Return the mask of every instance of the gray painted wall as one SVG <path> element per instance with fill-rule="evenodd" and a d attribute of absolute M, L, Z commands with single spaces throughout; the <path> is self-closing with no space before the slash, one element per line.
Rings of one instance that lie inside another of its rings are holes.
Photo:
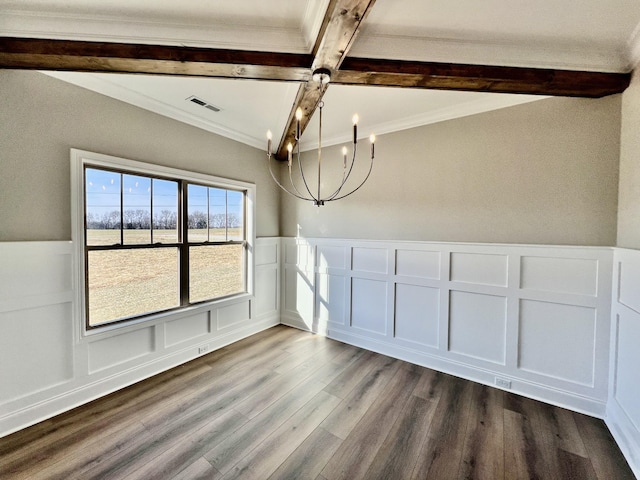
<path fill-rule="evenodd" d="M 618 224 L 618 246 L 627 248 L 640 249 L 640 77 L 636 69 L 631 84 L 622 95 L 622 116 L 621 139 Z"/>
<path fill-rule="evenodd" d="M 565 244 L 613 246 L 616 240 L 618 165 L 620 142 L 620 94 L 596 100 L 553 98 L 468 117 L 380 136 L 376 145 L 376 165 L 369 181 L 360 191 L 348 198 L 319 208 L 287 196 L 282 198 L 281 231 L 283 236 L 332 237 L 379 239 L 546 244 Z M 339 146 L 323 149 L 323 163 L 339 156 Z M 314 162 L 315 152 L 309 152 L 307 162 Z M 360 143 L 362 150 L 368 150 L 368 141 Z"/>
<path fill-rule="evenodd" d="M 69 148 L 76 148 L 255 183 L 257 188 L 257 236 L 278 236 L 279 193 L 265 167 L 263 153 L 256 149 L 47 76 L 37 72 L 3 70 L 0 74 L 0 241 L 71 240 L 70 195 L 70 169 Z"/>

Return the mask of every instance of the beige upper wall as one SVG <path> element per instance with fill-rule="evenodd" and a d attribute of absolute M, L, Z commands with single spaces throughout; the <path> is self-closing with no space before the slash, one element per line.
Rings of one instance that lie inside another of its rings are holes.
<path fill-rule="evenodd" d="M 0 241 L 71 240 L 70 195 L 70 147 L 255 183 L 257 192 L 257 236 L 278 236 L 279 193 L 270 178 L 264 163 L 264 155 L 256 149 L 66 83 L 37 72 L 4 70 L 0 75 Z"/>
<path fill-rule="evenodd" d="M 471 242 L 493 242 L 541 244 L 615 245 L 616 235 L 618 168 L 620 141 L 620 95 L 595 100 L 585 99 L 553 98 L 464 118 L 380 136 L 376 146 L 376 165 L 368 183 L 353 196 L 318 208 L 288 196 L 282 199 L 281 231 L 285 236 L 326 237 Z M 338 155 L 338 147 L 323 149 L 323 159 Z"/>
<path fill-rule="evenodd" d="M 620 247 L 640 249 L 640 76 L 636 70 L 633 76 L 631 84 L 622 95 L 622 113 L 619 192 L 618 227 L 618 233 L 617 242 Z"/>

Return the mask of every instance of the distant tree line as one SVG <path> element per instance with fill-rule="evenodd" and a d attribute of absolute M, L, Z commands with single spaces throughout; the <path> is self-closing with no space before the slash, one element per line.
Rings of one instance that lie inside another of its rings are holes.
<path fill-rule="evenodd" d="M 234 213 L 230 213 L 226 215 L 221 213 L 209 215 L 207 223 L 207 214 L 201 211 L 197 211 L 188 215 L 188 229 L 206 229 L 208 224 L 209 228 L 234 228 L 241 227 L 242 223 L 240 217 Z M 116 210 L 99 215 L 93 212 L 88 212 L 86 216 L 87 228 L 92 229 L 107 230 L 120 228 L 120 212 Z M 139 209 L 135 210 L 123 210 L 123 229 L 146 230 L 151 229 L 151 217 L 148 210 Z M 177 213 L 169 210 L 163 210 L 153 216 L 153 229 L 176 229 L 177 225 Z"/>

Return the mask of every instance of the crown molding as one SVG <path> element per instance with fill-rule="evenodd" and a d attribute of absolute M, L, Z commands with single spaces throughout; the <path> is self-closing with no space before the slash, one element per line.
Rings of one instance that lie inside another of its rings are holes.
<path fill-rule="evenodd" d="M 484 97 L 419 114 L 392 121 L 368 125 L 362 125 L 359 131 L 364 132 L 374 131 L 378 135 L 386 134 L 437 123 L 495 110 L 506 108 L 549 98 L 545 96 L 523 95 L 507 95 L 491 94 Z M 323 147 L 352 142 L 352 136 L 348 134 L 344 135 L 340 134 L 323 138 Z M 317 138 L 307 141 L 301 140 L 300 149 L 302 152 L 317 149 Z M 367 140 L 368 134 L 358 139 Z"/>
<path fill-rule="evenodd" d="M 243 50 L 272 51 L 291 53 L 308 53 L 307 42 L 299 25 L 288 27 L 278 27 L 220 23 L 216 24 L 181 23 L 133 20 L 125 17 L 62 14 L 42 12 L 7 11 L 0 16 L 0 34 L 4 36 L 115 42 L 224 48 Z"/>
<path fill-rule="evenodd" d="M 538 40 L 526 42 L 514 42 L 491 39 L 458 39 L 434 37 L 424 37 L 379 33 L 363 32 L 351 50 L 349 56 L 372 58 L 389 58 L 414 61 L 493 65 L 520 67 L 560 69 L 583 71 L 606 72 L 629 72 L 629 62 L 623 49 L 615 46 L 598 46 L 583 44 L 546 42 Z"/>

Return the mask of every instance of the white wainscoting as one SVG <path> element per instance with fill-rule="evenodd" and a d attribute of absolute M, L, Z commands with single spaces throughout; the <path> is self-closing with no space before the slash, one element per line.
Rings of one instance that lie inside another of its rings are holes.
<path fill-rule="evenodd" d="M 610 379 L 609 398 L 607 403 L 606 422 L 636 476 L 640 479 L 640 250 L 614 249 L 612 318 L 611 335 Z"/>
<path fill-rule="evenodd" d="M 30 242 L 0 243 L 0 437 L 197 357 L 202 346 L 211 351 L 280 323 L 280 238 L 258 238 L 255 244 L 255 297 L 227 300 L 155 317 L 149 321 L 84 336 L 80 335 L 80 320 L 74 317 L 76 297 L 72 277 L 73 245 L 69 242 Z"/>
<path fill-rule="evenodd" d="M 496 377 L 510 383 L 509 390 L 534 398 L 604 418 L 608 391 L 608 360 L 610 343 L 611 279 L 613 252 L 612 248 L 369 241 L 359 240 L 285 238 L 282 245 L 284 252 L 282 300 L 282 323 L 327 335 L 332 338 L 489 385 L 496 385 Z"/>

